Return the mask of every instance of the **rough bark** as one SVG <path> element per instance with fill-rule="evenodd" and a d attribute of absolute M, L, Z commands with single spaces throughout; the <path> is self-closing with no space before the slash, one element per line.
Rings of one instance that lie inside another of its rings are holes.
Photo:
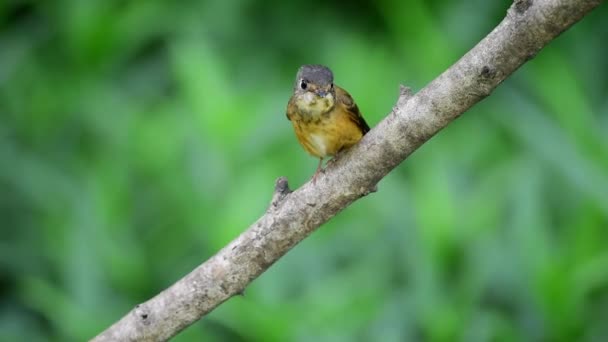
<path fill-rule="evenodd" d="M 186 276 L 153 298 L 137 306 L 120 320 L 96 337 L 92 341 L 163 341 L 169 339 L 231 297 L 242 293 L 247 285 L 304 238 L 354 201 L 375 190 L 379 181 L 426 141 L 473 105 L 487 96 L 504 80 L 525 62 L 533 58 L 543 47 L 599 4 L 602 0 L 515 0 L 505 18 L 495 29 L 457 62 L 414 96 L 403 86 L 398 101 L 390 114 L 364 137 L 361 142 L 329 164 L 325 172 L 318 177 L 315 184 L 309 182 L 292 193 L 284 177 L 277 180 L 274 195 L 266 213 L 236 239 Z"/>

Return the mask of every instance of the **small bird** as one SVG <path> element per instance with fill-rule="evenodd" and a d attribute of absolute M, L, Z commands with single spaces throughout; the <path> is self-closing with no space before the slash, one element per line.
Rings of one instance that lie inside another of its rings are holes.
<path fill-rule="evenodd" d="M 321 65 L 302 65 L 298 71 L 294 87 L 294 92 L 289 101 L 287 107 L 286 116 L 292 122 L 297 139 L 306 151 L 311 155 L 319 158 L 319 163 L 316 171 L 312 178 L 313 184 L 322 168 L 322 162 L 325 157 L 334 156 L 341 151 L 354 145 L 368 132 L 370 128 L 362 116 L 356 104 L 348 92 L 333 83 L 333 73 L 328 67 Z"/>

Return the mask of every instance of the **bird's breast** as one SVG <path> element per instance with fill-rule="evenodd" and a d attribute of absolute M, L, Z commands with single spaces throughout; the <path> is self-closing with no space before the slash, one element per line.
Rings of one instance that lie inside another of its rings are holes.
<path fill-rule="evenodd" d="M 321 115 L 313 119 L 308 120 L 304 120 L 298 115 L 298 119 L 292 120 L 296 135 L 301 144 L 311 155 L 319 157 L 333 156 L 342 149 L 350 147 L 360 140 L 363 134 L 359 127 L 350 120 L 348 114 L 339 106 L 327 111 L 327 115 Z"/>

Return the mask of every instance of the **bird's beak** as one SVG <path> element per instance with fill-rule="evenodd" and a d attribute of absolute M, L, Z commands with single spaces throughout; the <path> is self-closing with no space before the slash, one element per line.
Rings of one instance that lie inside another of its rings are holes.
<path fill-rule="evenodd" d="M 327 95 L 327 91 L 321 90 L 317 90 L 317 92 L 316 92 L 319 97 L 323 98 Z"/>

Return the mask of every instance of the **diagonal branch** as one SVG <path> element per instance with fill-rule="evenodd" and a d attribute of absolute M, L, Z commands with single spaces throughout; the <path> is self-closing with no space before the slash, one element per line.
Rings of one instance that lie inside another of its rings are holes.
<path fill-rule="evenodd" d="M 515 0 L 504 20 L 487 36 L 457 62 L 414 96 L 408 88 L 402 87 L 399 100 L 389 115 L 364 137 L 362 141 L 329 165 L 325 172 L 314 184 L 310 182 L 291 193 L 285 178 L 278 178 L 271 203 L 265 214 L 237 238 L 189 274 L 153 298 L 137 306 L 120 320 L 96 337 L 92 341 L 163 341 L 169 339 L 231 297 L 242 293 L 246 286 L 304 238 L 353 202 L 373 191 L 380 180 L 431 137 L 472 106 L 487 96 L 504 80 L 524 63 L 534 57 L 544 46 L 602 2 L 601 0 Z"/>

